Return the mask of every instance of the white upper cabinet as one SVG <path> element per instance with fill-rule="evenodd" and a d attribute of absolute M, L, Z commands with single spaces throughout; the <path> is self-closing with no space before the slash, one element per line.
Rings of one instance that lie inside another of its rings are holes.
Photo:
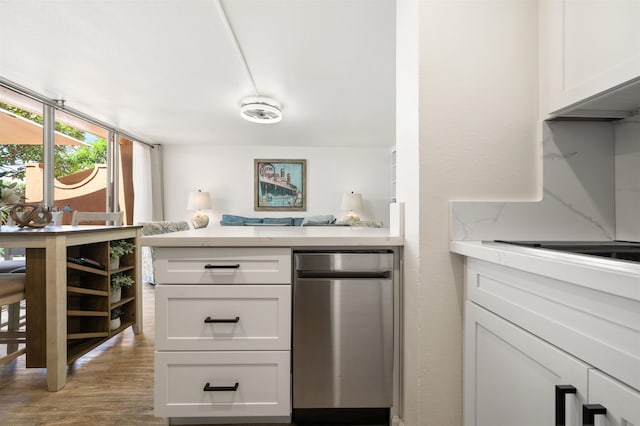
<path fill-rule="evenodd" d="M 620 111 L 630 108 L 628 94 L 614 94 L 615 90 L 640 78 L 640 0 L 542 0 L 539 9 L 541 108 L 542 117 L 568 115 L 604 117 L 621 115 Z"/>

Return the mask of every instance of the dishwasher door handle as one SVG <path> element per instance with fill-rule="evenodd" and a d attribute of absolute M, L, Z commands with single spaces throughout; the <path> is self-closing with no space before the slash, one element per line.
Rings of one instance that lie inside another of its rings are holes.
<path fill-rule="evenodd" d="M 391 271 L 330 271 L 308 270 L 297 270 L 295 275 L 299 278 L 310 278 L 333 279 L 391 279 Z"/>

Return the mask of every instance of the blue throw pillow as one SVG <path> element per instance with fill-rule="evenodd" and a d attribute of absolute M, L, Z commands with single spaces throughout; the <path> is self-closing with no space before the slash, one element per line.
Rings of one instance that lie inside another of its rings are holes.
<path fill-rule="evenodd" d="M 244 225 L 244 221 L 242 220 L 221 220 L 220 223 L 221 226 L 242 226 Z"/>
<path fill-rule="evenodd" d="M 223 214 L 220 222 L 221 226 L 242 226 L 246 224 L 251 224 L 262 223 L 262 218 L 251 218 L 240 216 L 225 214 Z"/>
<path fill-rule="evenodd" d="M 321 215 L 317 216 L 311 216 L 304 219 L 302 223 L 302 227 L 308 224 L 312 225 L 333 224 L 336 220 L 336 218 L 332 215 Z"/>
<path fill-rule="evenodd" d="M 263 221 L 264 224 L 277 225 L 288 226 L 292 226 L 293 224 L 293 218 L 288 217 L 290 218 L 264 218 Z"/>

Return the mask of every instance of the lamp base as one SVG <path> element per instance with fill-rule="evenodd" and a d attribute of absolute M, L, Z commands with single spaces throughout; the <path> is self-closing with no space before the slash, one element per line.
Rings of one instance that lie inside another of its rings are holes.
<path fill-rule="evenodd" d="M 351 211 L 343 218 L 343 222 L 353 222 L 360 221 L 360 217 L 355 213 L 352 211 Z"/>
<path fill-rule="evenodd" d="M 199 212 L 195 214 L 191 220 L 191 222 L 195 230 L 196 229 L 203 228 L 208 226 L 209 221 L 209 217 L 205 214 Z"/>

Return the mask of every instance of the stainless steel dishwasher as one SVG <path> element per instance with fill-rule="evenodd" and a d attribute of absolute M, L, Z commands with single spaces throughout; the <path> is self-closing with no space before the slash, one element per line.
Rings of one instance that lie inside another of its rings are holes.
<path fill-rule="evenodd" d="M 296 251 L 294 255 L 293 320 L 293 400 L 294 416 L 296 409 L 367 408 L 387 408 L 392 406 L 393 371 L 393 253 L 389 251 L 341 251 L 319 252 Z"/>

